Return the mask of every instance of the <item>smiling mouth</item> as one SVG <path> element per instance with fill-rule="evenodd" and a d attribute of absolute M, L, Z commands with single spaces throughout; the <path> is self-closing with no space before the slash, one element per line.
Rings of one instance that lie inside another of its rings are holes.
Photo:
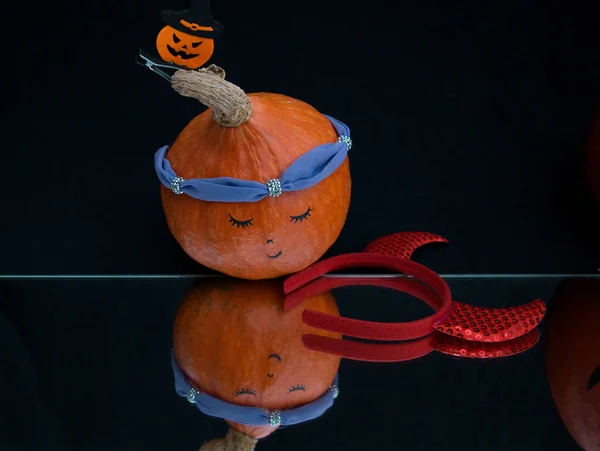
<path fill-rule="evenodd" d="M 282 253 L 282 251 L 279 251 L 277 254 L 273 255 L 271 255 L 267 254 L 268 257 L 272 259 L 278 258 Z"/>
<path fill-rule="evenodd" d="M 198 54 L 191 54 L 184 51 L 178 51 L 172 48 L 171 46 L 167 45 L 168 50 L 173 56 L 177 56 L 183 59 L 190 59 L 194 58 L 198 56 Z"/>

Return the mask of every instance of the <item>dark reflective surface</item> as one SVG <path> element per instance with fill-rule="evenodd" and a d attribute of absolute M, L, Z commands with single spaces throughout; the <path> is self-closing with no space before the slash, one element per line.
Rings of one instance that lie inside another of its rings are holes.
<path fill-rule="evenodd" d="M 174 316 L 193 280 L 67 280 L 59 281 L 5 280 L 1 282 L 0 345 L 2 360 L 0 379 L 0 449 L 19 450 L 197 450 L 205 440 L 223 436 L 227 428 L 224 421 L 206 416 L 175 394 L 170 364 Z M 463 449 L 468 450 L 579 450 L 562 424 L 552 399 L 544 368 L 545 320 L 541 325 L 542 339 L 538 345 L 523 354 L 492 360 L 475 360 L 453 357 L 434 352 L 417 360 L 399 363 L 371 363 L 343 360 L 340 369 L 340 395 L 331 409 L 315 421 L 279 430 L 258 443 L 257 450 Z M 449 280 L 454 299 L 483 307 L 505 307 L 523 304 L 538 297 L 549 303 L 559 278 L 482 279 L 462 278 Z M 431 311 L 419 302 L 398 292 L 376 287 L 349 287 L 333 290 L 343 316 L 378 321 L 409 321 L 427 315 Z"/>

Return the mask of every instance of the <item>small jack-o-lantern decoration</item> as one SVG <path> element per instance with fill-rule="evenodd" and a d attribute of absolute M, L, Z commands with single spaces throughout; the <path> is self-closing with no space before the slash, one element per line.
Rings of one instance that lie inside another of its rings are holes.
<path fill-rule="evenodd" d="M 182 11 L 164 11 L 161 16 L 165 25 L 158 34 L 156 40 L 156 48 L 161 58 L 166 62 L 173 63 L 179 66 L 191 69 L 197 69 L 207 62 L 214 52 L 214 38 L 222 34 L 222 26 L 211 17 L 208 1 L 194 0 L 191 9 Z"/>
<path fill-rule="evenodd" d="M 281 280 L 246 281 L 237 279 L 215 279 L 197 283 L 188 293 L 178 309 L 174 324 L 173 346 L 174 364 L 193 389 L 197 399 L 193 401 L 199 409 L 208 408 L 211 416 L 225 419 L 231 428 L 226 438 L 206 443 L 201 450 L 252 450 L 258 439 L 268 436 L 278 428 L 280 419 L 290 412 L 297 418 L 303 414 L 295 408 L 311 409 L 315 402 L 320 403 L 324 396 L 335 396 L 331 392 L 340 363 L 340 357 L 309 350 L 303 346 L 302 335 L 308 333 L 318 333 L 328 337 L 340 338 L 340 334 L 315 329 L 302 323 L 302 309 L 284 312 L 284 292 Z M 339 314 L 335 299 L 329 291 L 306 300 L 306 308 L 333 315 Z M 266 424 L 252 424 L 256 417 L 256 408 L 275 414 Z M 237 416 L 242 423 L 232 421 L 231 416 Z"/>
<path fill-rule="evenodd" d="M 600 280 L 590 279 L 564 281 L 557 289 L 549 308 L 546 339 L 546 362 L 548 379 L 555 403 L 562 420 L 569 432 L 582 448 L 588 451 L 600 450 Z"/>
<path fill-rule="evenodd" d="M 214 50 L 214 40 L 209 38 L 202 38 L 181 32 L 169 26 L 165 26 L 158 34 L 156 44 L 159 55 L 164 61 L 169 62 L 192 69 L 200 67 L 208 61 L 212 55 Z"/>

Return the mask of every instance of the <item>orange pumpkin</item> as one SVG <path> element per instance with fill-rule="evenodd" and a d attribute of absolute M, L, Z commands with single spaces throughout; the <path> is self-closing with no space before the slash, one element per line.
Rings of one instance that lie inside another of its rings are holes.
<path fill-rule="evenodd" d="M 587 147 L 587 160 L 586 164 L 588 184 L 589 184 L 592 194 L 600 207 L 600 112 L 599 112 L 592 128 Z"/>
<path fill-rule="evenodd" d="M 216 279 L 197 284 L 187 294 L 178 310 L 174 324 L 174 353 L 181 370 L 196 388 L 215 397 L 235 404 L 281 410 L 296 407 L 310 402 L 325 394 L 334 379 L 340 363 L 340 357 L 307 350 L 302 344 L 301 335 L 305 333 L 319 333 L 325 336 L 340 338 L 338 334 L 318 331 L 301 322 L 302 308 L 283 313 L 284 295 L 281 280 L 255 281 Z M 276 428 L 268 426 L 255 427 L 228 422 L 232 429 L 225 440 L 251 443 L 272 433 Z M 329 314 L 339 314 L 335 299 L 329 291 L 306 300 L 305 307 Z M 219 441 L 206 443 L 204 450 L 212 449 Z"/>
<path fill-rule="evenodd" d="M 201 201 L 185 195 L 177 195 L 162 185 L 162 202 L 170 231 L 187 254 L 203 265 L 234 277 L 249 279 L 273 278 L 299 271 L 318 260 L 337 239 L 345 222 L 350 202 L 350 176 L 348 158 L 331 175 L 313 187 L 295 192 L 286 192 L 277 197 L 267 197 L 257 202 L 239 203 Z M 175 173 L 185 179 L 227 177 L 263 182 L 280 177 L 283 171 L 302 154 L 319 145 L 337 141 L 337 133 L 327 118 L 307 103 L 280 94 L 260 93 L 246 95 L 240 88 L 224 80 L 224 71 L 213 66 L 195 71 L 178 70 L 173 76 L 172 87 L 182 95 L 195 98 L 209 107 L 186 126 L 169 149 L 167 157 Z"/>
<path fill-rule="evenodd" d="M 170 26 L 164 26 L 158 34 L 156 40 L 156 48 L 161 58 L 166 62 L 170 62 L 180 66 L 192 69 L 196 69 L 200 67 L 208 61 L 214 52 L 214 40 L 210 38 L 194 36 L 177 30 Z M 203 27 L 204 30 L 212 31 L 212 27 Z"/>
<path fill-rule="evenodd" d="M 564 424 L 578 444 L 585 450 L 600 450 L 600 280 L 571 280 L 562 283 L 554 294 L 549 311 L 546 336 L 546 364 L 549 383 L 556 406 Z"/>

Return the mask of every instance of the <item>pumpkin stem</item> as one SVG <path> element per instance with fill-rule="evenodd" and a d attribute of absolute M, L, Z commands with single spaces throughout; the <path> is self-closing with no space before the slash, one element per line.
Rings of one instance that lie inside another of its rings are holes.
<path fill-rule="evenodd" d="M 213 64 L 206 68 L 195 70 L 180 69 L 173 74 L 171 83 L 174 90 L 183 96 L 194 98 L 213 111 L 213 120 L 223 127 L 236 127 L 248 121 L 252 114 L 252 105 L 250 99 L 241 88 L 225 80 L 225 70 Z"/>
<path fill-rule="evenodd" d="M 203 444 L 199 451 L 253 451 L 255 448 L 258 440 L 232 428 L 230 428 L 225 438 L 212 440 Z"/>

